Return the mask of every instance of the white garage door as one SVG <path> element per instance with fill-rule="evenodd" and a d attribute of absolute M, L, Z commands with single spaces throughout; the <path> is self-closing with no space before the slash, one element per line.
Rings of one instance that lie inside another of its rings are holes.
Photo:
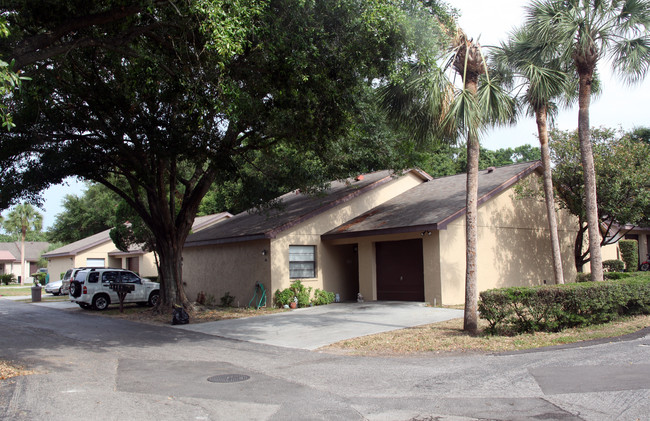
<path fill-rule="evenodd" d="M 86 264 L 87 267 L 98 267 L 102 268 L 105 267 L 105 259 L 101 258 L 88 258 Z"/>

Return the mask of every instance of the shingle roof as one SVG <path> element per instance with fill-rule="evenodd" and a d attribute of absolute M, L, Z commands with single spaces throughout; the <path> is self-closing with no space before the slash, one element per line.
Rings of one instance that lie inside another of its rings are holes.
<path fill-rule="evenodd" d="M 0 250 L 0 262 L 5 263 L 9 263 L 14 262 L 17 260 L 16 258 L 10 251 L 6 250 Z"/>
<path fill-rule="evenodd" d="M 228 212 L 222 212 L 215 214 L 209 215 L 196 217 L 192 226 L 192 231 L 196 232 L 202 229 L 204 229 L 216 223 L 224 220 L 233 216 L 233 215 Z"/>
<path fill-rule="evenodd" d="M 43 255 L 46 258 L 66 256 L 73 256 L 83 251 L 113 240 L 110 239 L 110 228 L 101 232 L 82 239 L 51 251 Z"/>
<path fill-rule="evenodd" d="M 274 208 L 265 212 L 245 211 L 223 222 L 188 236 L 185 247 L 189 247 L 268 238 L 273 238 L 279 233 L 306 220 L 392 180 L 395 175 L 390 171 L 379 171 L 356 178 L 332 182 L 327 190 L 319 194 L 306 194 L 299 191 L 290 192 L 278 198 L 279 208 Z M 411 170 L 424 179 L 431 179 L 428 175 L 416 170 Z"/>
<path fill-rule="evenodd" d="M 49 242 L 37 242 L 25 241 L 25 260 L 34 262 L 40 259 L 41 255 L 49 246 Z M 0 243 L 0 251 L 8 252 L 15 257 L 15 262 L 19 262 L 20 258 L 21 242 L 9 242 L 7 243 Z M 7 261 L 5 258 L 0 258 L 0 260 Z M 8 255 L 3 253 L 7 259 Z"/>
<path fill-rule="evenodd" d="M 323 239 L 352 237 L 391 233 L 411 232 L 423 230 L 444 229 L 447 224 L 466 213 L 466 173 L 453 176 L 438 178 L 419 185 L 357 217 L 323 235 Z M 513 185 L 517 181 L 541 167 L 540 160 L 526 163 L 516 164 L 479 172 L 479 205 L 491 197 Z"/>
<path fill-rule="evenodd" d="M 98 233 L 46 253 L 43 256 L 47 258 L 67 256 L 72 256 L 96 246 L 112 241 L 110 237 L 110 229 Z M 216 214 L 196 217 L 192 227 L 193 230 L 201 229 L 217 222 L 222 219 L 227 218 L 232 215 L 226 212 Z M 134 254 L 145 254 L 138 246 L 133 246 L 125 253 L 118 250 L 111 251 L 109 255 Z"/>

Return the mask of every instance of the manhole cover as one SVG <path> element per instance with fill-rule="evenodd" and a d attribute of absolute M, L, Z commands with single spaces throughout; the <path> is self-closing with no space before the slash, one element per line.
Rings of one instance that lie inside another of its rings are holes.
<path fill-rule="evenodd" d="M 225 374 L 223 375 L 219 375 L 213 376 L 207 379 L 209 382 L 220 383 L 228 383 L 241 382 L 249 379 L 251 376 L 240 374 Z"/>

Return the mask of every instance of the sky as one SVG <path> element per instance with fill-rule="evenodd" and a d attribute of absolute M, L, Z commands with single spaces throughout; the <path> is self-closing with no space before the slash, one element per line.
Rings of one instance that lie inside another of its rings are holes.
<path fill-rule="evenodd" d="M 601 63 L 599 69 L 602 77 L 603 91 L 599 98 L 592 99 L 590 111 L 590 122 L 592 127 L 622 128 L 628 130 L 638 126 L 650 126 L 650 120 L 646 107 L 650 96 L 650 76 L 641 84 L 629 86 L 613 77 L 607 66 Z M 460 11 L 459 23 L 468 36 L 478 39 L 482 46 L 498 45 L 513 28 L 523 23 L 525 13 L 524 6 L 528 4 L 528 0 L 449 0 L 449 3 Z M 532 117 L 524 118 L 512 127 L 493 129 L 485 134 L 480 141 L 485 148 L 493 150 L 529 144 L 537 145 L 535 121 Z M 56 215 L 63 211 L 62 204 L 63 198 L 68 194 L 80 195 L 84 189 L 83 183 L 74 179 L 68 179 L 66 184 L 54 186 L 44 192 L 44 206 L 41 210 L 44 216 L 43 226 L 45 230 L 53 224 Z M 561 111 L 556 120 L 556 128 L 564 130 L 573 130 L 577 128 L 577 105 L 573 108 Z"/>

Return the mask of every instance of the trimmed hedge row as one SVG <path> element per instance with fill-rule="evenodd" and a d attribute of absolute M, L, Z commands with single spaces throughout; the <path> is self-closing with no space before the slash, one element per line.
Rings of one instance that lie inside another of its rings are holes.
<path fill-rule="evenodd" d="M 540 331 L 553 332 L 572 327 L 605 323 L 624 315 L 650 314 L 650 279 L 633 278 L 594 283 L 590 282 L 534 287 L 518 287 L 495 289 L 481 292 L 478 305 L 480 317 L 488 321 L 490 332 L 519 333 Z"/>

